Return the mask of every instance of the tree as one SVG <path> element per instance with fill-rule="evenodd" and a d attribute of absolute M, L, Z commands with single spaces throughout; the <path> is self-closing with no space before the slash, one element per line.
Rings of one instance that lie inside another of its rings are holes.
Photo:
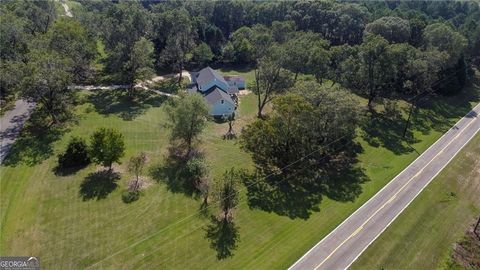
<path fill-rule="evenodd" d="M 206 121 L 208 116 L 209 110 L 203 98 L 200 94 L 194 93 L 196 94 L 188 94 L 182 97 L 169 112 L 169 116 L 172 127 L 172 131 L 170 137 L 170 141 L 179 141 L 181 145 L 186 147 L 187 151 L 186 155 L 189 156 L 193 148 L 193 144 L 206 126 Z"/>
<path fill-rule="evenodd" d="M 352 45 L 361 43 L 364 29 L 365 29 L 365 25 L 369 18 L 370 13 L 368 11 L 365 7 L 359 4 L 341 4 L 336 6 L 335 14 L 335 18 L 333 21 L 332 29 L 328 38 L 331 43 L 337 45 L 343 44 L 347 44 Z"/>
<path fill-rule="evenodd" d="M 214 55 L 213 54 L 210 48 L 207 44 L 202 42 L 202 43 L 197 46 L 193 51 L 193 55 L 192 60 L 199 64 L 200 66 L 204 66 L 212 60 Z"/>
<path fill-rule="evenodd" d="M 259 60 L 257 67 L 255 69 L 255 84 L 252 91 L 257 95 L 257 99 L 258 111 L 257 115 L 260 119 L 263 117 L 262 113 L 265 106 L 268 103 L 272 100 L 275 94 L 282 93 L 292 85 L 292 78 L 291 73 L 283 68 L 284 64 L 284 53 L 279 46 L 272 46 L 269 53 Z"/>
<path fill-rule="evenodd" d="M 179 73 L 179 77 L 178 84 L 180 85 L 182 78 L 182 72 L 185 64 L 189 59 L 191 50 L 193 49 L 194 45 L 193 41 L 195 36 L 194 35 L 193 26 L 187 11 L 183 9 L 175 10 L 176 11 L 167 12 L 165 20 L 167 25 L 169 26 L 169 34 L 166 41 L 166 45 L 160 55 L 160 61 L 165 65 L 170 65 L 173 69 Z"/>
<path fill-rule="evenodd" d="M 360 83 L 360 87 L 368 99 L 368 105 L 369 109 L 373 110 L 373 102 L 375 98 L 379 96 L 382 90 L 387 89 L 388 84 L 392 81 L 393 73 L 392 64 L 389 51 L 389 44 L 384 38 L 374 35 L 366 35 L 364 42 L 360 45 L 358 62 L 359 66 L 358 79 Z"/>
<path fill-rule="evenodd" d="M 25 28 L 28 34 L 34 35 L 46 33 L 49 27 L 55 20 L 57 16 L 56 14 L 56 10 L 54 1 L 33 1 L 35 2 L 23 0 L 19 1 L 13 1 L 9 3 L 2 3 L 2 5 L 6 5 L 10 9 L 19 17 L 26 20 Z"/>
<path fill-rule="evenodd" d="M 353 140 L 358 120 L 358 114 L 357 107 L 351 94 L 337 86 L 333 88 L 322 86 L 314 82 L 305 82 L 296 85 L 291 93 L 277 97 L 273 103 L 273 111 L 266 120 L 257 120 L 245 127 L 241 133 L 240 140 L 242 148 L 252 155 L 253 160 L 260 176 L 275 175 L 282 178 L 276 180 L 286 179 L 292 183 L 307 184 L 320 178 L 325 167 L 337 157 L 341 157 L 344 153 L 342 149 L 347 142 Z"/>
<path fill-rule="evenodd" d="M 236 135 L 233 129 L 233 124 L 235 120 L 235 114 L 230 114 L 227 119 L 229 127 L 228 131 L 227 132 L 223 137 L 225 139 L 232 139 L 236 138 Z"/>
<path fill-rule="evenodd" d="M 90 159 L 88 155 L 88 148 L 85 140 L 79 137 L 72 137 L 69 142 L 67 147 L 64 153 L 58 156 L 58 163 L 60 168 L 69 168 L 77 166 L 84 166 L 90 164 Z"/>
<path fill-rule="evenodd" d="M 328 43 L 320 38 L 319 36 L 313 33 L 309 32 L 310 33 L 298 33 L 295 35 L 284 44 L 285 58 L 285 67 L 290 70 L 295 74 L 294 81 L 296 81 L 299 73 L 305 73 L 310 70 L 308 70 L 308 62 L 310 61 L 312 54 L 312 49 L 317 48 L 327 47 Z"/>
<path fill-rule="evenodd" d="M 223 47 L 222 52 L 222 60 L 225 62 L 233 62 L 235 58 L 235 50 L 231 42 L 227 42 L 225 46 Z"/>
<path fill-rule="evenodd" d="M 339 46 L 334 46 L 329 49 L 330 55 L 330 60 L 328 68 L 329 73 L 328 71 L 327 75 L 329 79 L 333 81 L 334 84 L 338 82 L 343 83 L 347 87 L 351 86 L 347 83 L 351 78 L 355 76 L 346 71 L 349 69 L 356 68 L 356 65 L 343 65 L 349 58 L 355 58 L 358 53 L 358 46 L 341 45 Z"/>
<path fill-rule="evenodd" d="M 145 38 L 143 36 L 135 43 L 130 54 L 130 59 L 125 65 L 126 74 L 128 74 L 128 79 L 130 86 L 129 94 L 132 98 L 134 88 L 136 84 L 140 83 L 152 77 L 154 73 L 153 67 L 154 63 L 154 50 L 153 43 Z"/>
<path fill-rule="evenodd" d="M 136 156 L 131 157 L 130 159 L 127 167 L 129 172 L 135 175 L 135 181 L 133 185 L 133 190 L 131 191 L 136 191 L 140 188 L 139 181 L 139 175 L 142 174 L 146 161 L 146 155 L 143 151 Z"/>
<path fill-rule="evenodd" d="M 274 21 L 273 23 L 272 21 L 272 36 L 274 41 L 280 43 L 282 43 L 288 40 L 289 36 L 295 29 L 295 23 L 292 21 L 286 21 L 282 22 L 278 21 Z"/>
<path fill-rule="evenodd" d="M 3 60 L 24 60 L 25 54 L 27 53 L 28 39 L 31 37 L 27 31 L 27 20 L 14 15 L 13 12 L 6 11 L 1 13 L 0 20 L 0 52 L 1 50 L 0 59 Z"/>
<path fill-rule="evenodd" d="M 268 53 L 270 48 L 273 43 L 273 40 L 270 28 L 264 25 L 260 24 L 255 24 L 257 25 L 252 26 L 252 33 L 249 40 L 252 45 L 253 51 L 253 60 L 256 62 L 263 57 Z"/>
<path fill-rule="evenodd" d="M 314 45 L 310 50 L 310 56 L 308 62 L 306 62 L 307 72 L 314 75 L 317 82 L 322 83 L 324 78 L 328 77 L 329 66 L 331 55 L 330 51 L 326 49 L 320 45 Z"/>
<path fill-rule="evenodd" d="M 54 22 L 48 30 L 45 37 L 45 44 L 40 44 L 40 46 L 45 46 L 67 58 L 71 59 L 73 78 L 75 82 L 80 82 L 86 78 L 90 69 L 90 65 L 92 61 L 96 56 L 96 45 L 94 41 L 87 33 L 83 26 L 78 22 L 71 18 L 63 17 Z"/>
<path fill-rule="evenodd" d="M 27 99 L 38 104 L 38 108 L 47 114 L 50 119 L 52 124 L 57 124 L 67 119 L 71 116 L 71 109 L 74 98 L 74 92 L 69 86 L 72 81 L 72 64 L 71 60 L 66 58 L 55 52 L 44 50 L 34 50 L 29 55 L 29 61 L 26 66 L 25 75 L 21 83 L 22 96 Z"/>
<path fill-rule="evenodd" d="M 193 185 L 197 190 L 203 198 L 203 204 L 205 207 L 208 203 L 209 192 L 210 186 L 209 188 L 208 173 L 208 168 L 205 162 L 205 160 L 202 156 L 190 158 L 185 165 L 185 169 L 187 174 L 187 177 L 193 181 Z"/>
<path fill-rule="evenodd" d="M 411 32 L 409 21 L 398 17 L 388 16 L 386 17 L 382 17 L 366 25 L 365 31 L 369 33 L 375 34 L 381 36 L 390 42 L 395 43 L 399 43 L 408 42 L 411 37 Z"/>
<path fill-rule="evenodd" d="M 219 55 L 221 53 L 221 49 L 225 39 L 221 30 L 217 27 L 213 25 L 209 24 L 208 24 L 205 30 L 205 40 L 204 40 L 215 55 Z"/>
<path fill-rule="evenodd" d="M 467 45 L 467 40 L 459 33 L 455 31 L 449 26 L 443 23 L 435 23 L 427 26 L 424 30 L 424 39 L 427 49 L 436 49 L 448 53 L 449 57 L 447 64 L 447 67 L 451 67 L 455 65 L 461 57 Z"/>
<path fill-rule="evenodd" d="M 448 59 L 448 54 L 444 52 L 440 52 L 436 50 L 430 51 L 416 51 L 416 55 L 408 60 L 405 66 L 405 80 L 403 84 L 404 89 L 408 94 L 412 95 L 410 102 L 411 105 L 405 125 L 403 135 L 404 138 L 407 133 L 412 117 L 417 105 L 417 99 L 422 97 L 424 93 L 430 92 L 434 92 L 434 84 L 438 81 L 440 69 Z"/>
<path fill-rule="evenodd" d="M 15 97 L 16 93 L 18 93 L 21 89 L 20 85 L 22 81 L 24 76 L 25 70 L 26 72 L 25 63 L 21 61 L 7 60 L 0 60 L 0 102 L 11 100 Z"/>
<path fill-rule="evenodd" d="M 239 202 L 239 196 L 240 196 L 238 188 L 239 174 L 236 170 L 232 168 L 224 173 L 223 177 L 218 183 L 213 195 L 216 200 L 219 204 L 219 206 L 221 213 L 221 219 L 224 221 L 230 221 L 233 219 L 233 215 L 232 211 L 236 208 Z"/>
<path fill-rule="evenodd" d="M 115 162 L 119 163 L 119 160 L 124 156 L 125 152 L 125 145 L 123 135 L 117 130 L 110 128 L 100 128 L 93 133 L 90 139 L 90 144 L 89 151 L 92 161 L 105 167 L 108 167 L 110 172 L 112 171 L 112 164 Z"/>
<path fill-rule="evenodd" d="M 110 5 L 106 8 L 102 17 L 101 30 L 102 38 L 105 43 L 106 51 L 108 55 L 108 60 L 106 68 L 109 72 L 120 75 L 124 81 L 128 80 L 128 74 L 125 74 L 125 64 L 131 59 L 130 54 L 135 43 L 142 37 L 148 37 L 152 35 L 152 20 L 151 15 L 140 3 L 128 1 L 117 3 L 119 4 Z"/>

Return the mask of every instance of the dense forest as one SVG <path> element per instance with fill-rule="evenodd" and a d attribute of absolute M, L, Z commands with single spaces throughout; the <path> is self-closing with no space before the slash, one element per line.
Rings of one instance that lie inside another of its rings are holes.
<path fill-rule="evenodd" d="M 59 15 L 53 1 L 3 1 L 1 5 L 1 99 L 5 100 L 19 92 L 24 96 L 38 99 L 36 91 L 41 91 L 35 76 L 44 76 L 51 91 L 69 93 L 61 88 L 71 83 L 82 83 L 96 81 L 132 82 L 137 79 L 147 78 L 153 68 L 170 70 L 193 69 L 209 64 L 214 66 L 227 64 L 256 66 L 262 73 L 262 65 L 291 72 L 295 81 L 299 73 L 314 75 L 317 81 L 330 80 L 365 95 L 371 103 L 376 97 L 397 94 L 416 95 L 425 91 L 436 90 L 445 93 L 455 93 L 464 85 L 472 64 L 478 65 L 480 60 L 480 10 L 478 2 L 428 1 L 349 2 L 321 1 L 144 1 L 100 1 L 82 0 L 73 10 L 73 18 Z M 52 107 L 61 106 L 62 102 L 44 105 Z M 41 63 L 51 62 L 47 67 Z"/>

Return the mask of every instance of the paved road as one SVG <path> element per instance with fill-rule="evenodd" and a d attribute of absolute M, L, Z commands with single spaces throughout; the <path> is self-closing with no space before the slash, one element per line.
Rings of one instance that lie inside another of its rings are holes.
<path fill-rule="evenodd" d="M 336 228 L 288 269 L 292 270 L 327 269 L 331 270 L 344 269 L 348 268 L 360 255 L 395 219 L 414 199 L 480 129 L 480 104 L 479 104 L 402 172 L 374 196 Z"/>
<path fill-rule="evenodd" d="M 2 163 L 10 147 L 14 142 L 16 137 L 20 131 L 25 121 L 27 120 L 34 105 L 23 100 L 16 100 L 14 109 L 13 109 L 5 113 L 0 119 L 0 138 L 1 142 L 0 147 L 0 164 Z"/>

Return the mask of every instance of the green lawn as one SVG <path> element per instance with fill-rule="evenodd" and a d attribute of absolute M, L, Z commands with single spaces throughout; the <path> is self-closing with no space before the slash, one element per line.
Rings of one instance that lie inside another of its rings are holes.
<path fill-rule="evenodd" d="M 390 226 L 366 251 L 353 265 L 352 269 L 439 269 L 447 268 L 447 263 L 454 243 L 460 240 L 469 226 L 474 222 L 480 213 L 480 159 L 480 134 L 478 134 L 459 154 Z"/>
<path fill-rule="evenodd" d="M 167 185 L 153 181 L 140 200 L 130 204 L 124 204 L 120 198 L 129 177 L 124 171 L 127 158 L 140 151 L 147 152 L 151 169 L 162 166 L 167 147 L 169 130 L 166 126 L 166 115 L 162 98 L 153 98 L 143 105 L 112 102 L 108 94 L 100 94 L 94 99 L 78 106 L 79 122 L 57 140 L 54 135 L 29 141 L 41 151 L 25 146 L 14 147 L 16 159 L 10 159 L 10 165 L 1 167 L 0 200 L 1 226 L 0 255 L 38 255 L 45 269 L 93 268 L 124 269 L 140 268 L 149 269 L 285 269 L 374 194 L 429 146 L 452 124 L 469 110 L 473 100 L 478 101 L 478 87 L 460 97 L 440 98 L 420 109 L 414 121 L 413 138 L 409 140 L 411 146 L 399 138 L 403 126 L 399 116 L 387 119 L 380 118 L 360 131 L 358 141 L 364 150 L 359 157 L 359 165 L 370 180 L 362 185 L 363 193 L 353 202 L 340 202 L 324 197 L 319 212 L 315 212 L 307 219 L 294 219 L 249 208 L 244 199 L 235 213 L 235 221 L 240 237 L 230 258 L 218 260 L 205 231 L 211 220 L 199 214 L 200 200 L 181 193 L 167 190 Z M 80 188 L 86 176 L 99 169 L 94 164 L 69 176 L 55 176 L 53 170 L 57 163 L 54 155 L 63 149 L 71 135 L 89 136 L 97 127 L 114 127 L 120 130 L 126 138 L 127 154 L 122 165 L 116 167 L 122 174 L 119 186 L 104 198 L 84 200 L 80 194 Z M 211 122 L 201 140 L 214 179 L 229 167 L 250 168 L 252 164 L 249 156 L 240 150 L 237 141 L 223 141 L 222 136 L 227 130 L 227 125 Z M 235 126 L 237 130 L 255 116 L 255 96 L 249 95 L 240 97 L 239 119 Z M 20 160 L 29 160 L 29 166 Z"/>

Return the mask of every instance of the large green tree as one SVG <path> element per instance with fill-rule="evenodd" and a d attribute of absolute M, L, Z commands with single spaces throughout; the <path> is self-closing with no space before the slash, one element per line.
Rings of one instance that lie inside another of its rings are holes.
<path fill-rule="evenodd" d="M 164 65 L 170 66 L 175 71 L 179 73 L 178 83 L 181 83 L 183 69 L 188 60 L 190 60 L 191 55 L 191 51 L 194 47 L 194 42 L 195 34 L 192 22 L 187 11 L 182 9 L 178 10 L 170 11 L 164 14 L 164 25 L 169 27 L 165 48 L 161 51 L 160 58 L 160 62 Z"/>
<path fill-rule="evenodd" d="M 291 37 L 284 45 L 284 59 L 285 67 L 292 71 L 295 75 L 294 80 L 296 81 L 299 73 L 307 73 L 309 70 L 309 63 L 311 60 L 313 50 L 320 48 L 328 47 L 328 42 L 322 40 L 320 36 L 311 32 L 303 33 L 305 32 L 298 32 Z"/>
<path fill-rule="evenodd" d="M 116 162 L 118 163 L 125 153 L 125 145 L 123 135 L 118 130 L 110 128 L 100 128 L 93 133 L 90 139 L 90 143 L 89 152 L 92 161 L 105 167 L 108 167 L 109 171 L 112 171 L 112 164 Z"/>
<path fill-rule="evenodd" d="M 410 41 L 411 35 L 411 30 L 410 26 L 409 21 L 398 17 L 386 16 L 387 17 L 382 17 L 366 25 L 365 31 L 369 33 L 375 34 L 381 36 L 390 42 L 397 43 L 401 43 Z"/>
<path fill-rule="evenodd" d="M 359 85 L 362 92 L 368 99 L 368 106 L 371 110 L 373 107 L 373 102 L 382 92 L 387 90 L 389 85 L 392 81 L 394 75 L 394 71 L 392 68 L 392 61 L 388 42 L 382 37 L 375 35 L 366 35 L 364 38 L 364 42 L 359 47 L 358 59 L 353 60 L 359 65 L 358 73 L 356 74 Z M 351 62 L 352 66 L 355 63 Z"/>
<path fill-rule="evenodd" d="M 177 100 L 175 105 L 169 112 L 169 116 L 172 127 L 172 131 L 170 135 L 170 140 L 173 142 L 179 142 L 181 146 L 186 148 L 186 154 L 188 157 L 193 148 L 194 143 L 205 127 L 209 111 L 203 97 L 199 94 L 189 94 L 182 96 L 180 100 Z"/>
<path fill-rule="evenodd" d="M 130 88 L 129 94 L 133 97 L 134 89 L 135 85 L 144 81 L 151 78 L 154 74 L 154 48 L 153 43 L 146 38 L 142 37 L 133 46 L 129 61 L 125 63 L 125 72 L 128 76 L 128 81 L 130 85 L 129 90 Z"/>
<path fill-rule="evenodd" d="M 108 6 L 103 14 L 101 28 L 102 32 L 102 36 L 108 56 L 107 69 L 110 73 L 121 75 L 123 80 L 128 80 L 125 71 L 124 66 L 130 59 L 133 46 L 141 37 L 148 37 L 152 35 L 152 15 L 139 3 L 131 1 L 123 1 L 117 4 Z"/>
<path fill-rule="evenodd" d="M 266 120 L 257 120 L 245 127 L 241 135 L 241 144 L 243 149 L 250 153 L 261 175 L 279 174 L 283 172 L 282 179 L 289 181 L 307 182 L 315 179 L 317 172 L 321 172 L 325 164 L 333 159 L 324 156 L 334 157 L 341 154 L 342 145 L 354 138 L 358 117 L 357 106 L 352 96 L 347 91 L 337 87 L 332 88 L 320 85 L 314 82 L 306 82 L 296 85 L 292 93 L 280 96 L 275 99 L 273 105 L 273 111 Z M 309 157 L 300 164 L 290 165 L 306 157 Z M 296 176 L 288 180 L 289 175 Z"/>
<path fill-rule="evenodd" d="M 456 64 L 463 54 L 465 49 L 467 46 L 467 40 L 459 33 L 453 29 L 448 25 L 444 23 L 435 23 L 427 26 L 424 30 L 424 39 L 427 49 L 436 49 L 448 53 L 449 59 L 447 63 L 449 68 L 450 67 Z"/>
<path fill-rule="evenodd" d="M 87 33 L 83 26 L 78 22 L 71 18 L 63 17 L 56 20 L 48 30 L 45 37 L 44 44 L 40 44 L 40 46 L 45 46 L 58 53 L 72 60 L 72 68 L 73 77 L 75 82 L 80 82 L 86 78 L 90 70 L 90 64 L 97 54 L 95 42 Z"/>
<path fill-rule="evenodd" d="M 272 46 L 268 54 L 260 59 L 255 70 L 255 83 L 253 87 L 253 91 L 257 96 L 257 105 L 258 109 L 257 114 L 258 118 L 263 118 L 263 110 L 268 103 L 273 99 L 276 94 L 282 93 L 292 85 L 293 81 L 292 82 L 293 77 L 290 71 L 286 70 L 284 67 L 284 52 L 280 46 Z"/>
<path fill-rule="evenodd" d="M 205 43 L 202 42 L 202 43 L 195 47 L 193 51 L 193 55 L 192 60 L 197 63 L 201 66 L 204 66 L 211 61 L 212 61 L 214 55 L 213 55 L 212 51 L 209 46 Z"/>
<path fill-rule="evenodd" d="M 51 120 L 50 124 L 57 124 L 70 117 L 72 104 L 74 99 L 74 91 L 69 87 L 72 81 L 72 61 L 55 52 L 47 50 L 35 50 L 29 53 L 29 60 L 25 69 L 25 75 L 21 83 L 21 93 L 23 97 L 38 104 L 38 109 L 46 113 L 47 118 Z"/>
<path fill-rule="evenodd" d="M 218 203 L 221 213 L 221 219 L 225 221 L 231 221 L 233 218 L 233 211 L 237 206 L 239 202 L 240 196 L 238 185 L 240 180 L 239 173 L 232 168 L 224 172 L 223 177 L 218 183 L 216 187 L 213 192 L 213 196 Z"/>

